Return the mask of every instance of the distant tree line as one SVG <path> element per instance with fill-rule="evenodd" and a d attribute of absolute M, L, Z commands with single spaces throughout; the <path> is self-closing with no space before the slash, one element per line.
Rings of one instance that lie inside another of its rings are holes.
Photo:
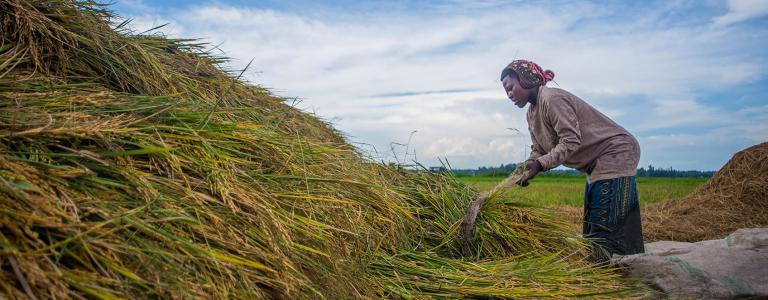
<path fill-rule="evenodd" d="M 490 167 L 482 166 L 476 169 L 451 169 L 451 172 L 456 176 L 506 176 L 511 173 L 516 169 L 516 164 L 509 163 L 511 164 L 502 164 L 497 167 Z"/>
<path fill-rule="evenodd" d="M 712 177 L 716 171 L 708 171 L 686 170 L 676 170 L 671 167 L 667 169 L 659 168 L 655 168 L 650 164 L 647 169 L 642 167 L 638 169 L 637 174 L 638 177 Z"/>
<path fill-rule="evenodd" d="M 676 170 L 671 167 L 666 169 L 662 168 L 657 168 L 651 165 L 647 167 L 642 167 L 637 170 L 637 177 L 712 177 L 715 171 L 681 170 Z M 451 169 L 450 171 L 456 176 L 506 176 L 515 170 L 517 164 L 502 164 L 497 167 L 490 167 L 482 166 L 476 169 Z M 539 176 L 582 176 L 582 173 L 573 169 L 556 169 L 544 172 Z M 439 169 L 444 170 L 444 168 Z"/>

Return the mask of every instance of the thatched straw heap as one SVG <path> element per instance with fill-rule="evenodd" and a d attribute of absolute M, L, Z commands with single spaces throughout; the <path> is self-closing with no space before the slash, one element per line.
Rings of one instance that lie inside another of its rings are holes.
<path fill-rule="evenodd" d="M 254 299 L 289 298 L 479 297 L 528 298 L 612 295 L 625 289 L 611 272 L 583 262 L 585 243 L 565 230 L 564 224 L 542 211 L 497 198 L 487 202 L 477 220 L 473 256 L 463 258 L 456 234 L 467 206 L 478 193 L 445 174 L 407 172 L 367 160 L 328 125 L 220 69 L 223 58 L 213 56 L 193 41 L 132 33 L 103 7 L 87 1 L 0 0 L 0 261 L 0 299 L 227 298 Z"/>
<path fill-rule="evenodd" d="M 737 153 L 705 184 L 684 198 L 656 203 L 648 205 L 643 213 L 643 222 L 646 241 L 668 240 L 693 242 L 704 240 L 720 239 L 739 228 L 760 227 L 768 226 L 768 141 L 748 148 Z"/>

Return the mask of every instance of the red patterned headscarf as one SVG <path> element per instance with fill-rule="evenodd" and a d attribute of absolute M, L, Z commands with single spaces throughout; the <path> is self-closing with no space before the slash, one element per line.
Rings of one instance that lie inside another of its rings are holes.
<path fill-rule="evenodd" d="M 528 89 L 543 85 L 552 80 L 556 74 L 550 70 L 542 70 L 542 68 L 533 62 L 525 60 L 515 60 L 507 66 L 502 72 L 501 81 L 513 71 L 518 77 L 522 87 Z"/>

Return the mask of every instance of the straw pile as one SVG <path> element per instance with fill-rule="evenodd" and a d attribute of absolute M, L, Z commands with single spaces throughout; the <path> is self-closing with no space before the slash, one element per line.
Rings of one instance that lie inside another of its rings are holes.
<path fill-rule="evenodd" d="M 643 213 L 644 236 L 646 241 L 668 240 L 693 242 L 703 240 L 720 239 L 739 228 L 758 227 L 768 227 L 768 178 L 768 142 L 750 147 L 737 153 L 705 184 L 684 198 L 647 205 Z"/>
<path fill-rule="evenodd" d="M 314 116 L 298 111 L 262 89 L 219 69 L 225 59 L 211 55 L 196 41 L 135 34 L 97 3 L 85 1 L 0 0 L 0 233 L 0 298 L 18 299 L 221 298 L 269 299 L 282 298 L 482 297 L 527 298 L 582 296 L 617 296 L 626 289 L 612 272 L 584 262 L 586 244 L 548 213 L 499 198 L 489 199 L 476 219 L 471 256 L 463 256 L 457 234 L 465 209 L 478 193 L 448 175 L 405 171 L 373 162 L 347 144 L 338 132 Z"/>

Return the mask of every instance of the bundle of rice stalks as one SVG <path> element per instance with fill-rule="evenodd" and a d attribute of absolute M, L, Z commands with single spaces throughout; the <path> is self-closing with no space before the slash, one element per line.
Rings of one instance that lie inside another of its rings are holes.
<path fill-rule="evenodd" d="M 298 111 L 259 87 L 247 84 L 219 68 L 223 58 L 211 56 L 195 41 L 132 33 L 104 8 L 91 1 L 42 1 L 0 0 L 0 205 L 0 298 L 61 298 L 360 298 L 416 295 L 435 296 L 562 297 L 624 290 L 609 269 L 599 269 L 583 261 L 585 242 L 569 234 L 548 214 L 501 199 L 490 201 L 478 219 L 476 256 L 462 258 L 455 235 L 466 206 L 478 194 L 445 174 L 406 172 L 367 160 L 337 132 L 317 117 Z M 432 295 L 435 289 L 419 284 L 436 279 L 450 287 Z M 460 287 L 449 286 L 466 277 Z"/>
<path fill-rule="evenodd" d="M 589 267 L 577 267 L 555 254 L 548 256 L 540 256 L 522 255 L 490 260 L 466 261 L 450 259 L 431 253 L 400 252 L 396 255 L 384 256 L 370 267 L 372 273 L 380 276 L 386 297 L 411 299 L 416 298 L 468 298 L 529 299 L 582 297 L 601 298 L 613 298 L 621 296 L 615 292 L 627 288 L 617 284 L 616 275 L 607 270 L 596 269 Z M 602 278 L 604 285 L 596 285 L 588 283 L 596 278 Z"/>
<path fill-rule="evenodd" d="M 656 203 L 647 206 L 643 212 L 645 241 L 669 240 L 695 242 L 703 240 L 720 239 L 739 228 L 758 227 L 768 226 L 768 155 L 768 143 L 761 143 L 736 153 L 709 181 L 689 195 L 681 199 Z"/>
<path fill-rule="evenodd" d="M 478 192 L 458 182 L 456 178 L 449 173 L 421 173 L 415 175 L 407 176 L 397 185 L 405 187 L 404 193 L 410 195 L 406 200 L 414 207 L 418 207 L 417 215 L 420 219 L 424 233 L 424 240 L 421 244 L 437 246 L 425 250 L 451 257 L 467 256 L 476 258 L 498 257 L 533 252 L 573 252 L 585 250 L 584 240 L 573 234 L 567 228 L 567 222 L 554 217 L 548 211 L 532 207 L 511 195 L 505 196 L 500 194 L 489 198 L 483 205 L 475 223 L 477 229 L 472 239 L 472 251 L 466 256 L 460 244 L 460 227 L 467 209 L 478 196 Z"/>

